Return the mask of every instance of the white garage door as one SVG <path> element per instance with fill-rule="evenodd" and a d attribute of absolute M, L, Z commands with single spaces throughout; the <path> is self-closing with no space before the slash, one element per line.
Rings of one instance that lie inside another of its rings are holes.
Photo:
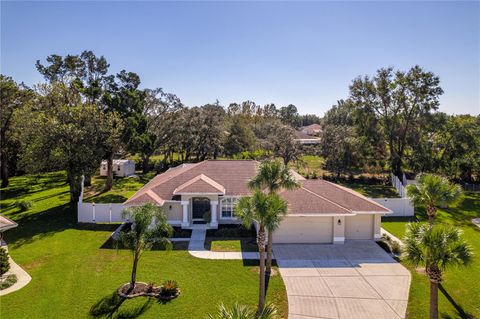
<path fill-rule="evenodd" d="M 286 217 L 281 223 L 279 228 L 273 233 L 273 243 L 331 243 L 333 235 L 333 217 Z"/>
<path fill-rule="evenodd" d="M 374 215 L 355 215 L 357 216 L 346 217 L 345 235 L 346 240 L 350 239 L 351 240 L 360 240 L 373 239 L 373 229 Z"/>

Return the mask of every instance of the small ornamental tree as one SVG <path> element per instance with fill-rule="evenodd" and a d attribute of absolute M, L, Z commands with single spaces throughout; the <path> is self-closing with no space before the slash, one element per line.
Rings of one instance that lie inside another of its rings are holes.
<path fill-rule="evenodd" d="M 162 208 L 150 203 L 147 203 L 143 205 L 134 207 L 130 207 L 124 210 L 122 214 L 122 218 L 130 217 L 133 223 L 133 224 L 130 230 L 126 232 L 120 232 L 120 241 L 124 246 L 132 251 L 133 255 L 133 262 L 130 285 L 130 290 L 135 287 L 138 262 L 143 252 L 152 248 L 154 244 L 166 244 L 168 248 L 171 244 L 168 238 L 173 234 L 173 229 L 167 222 L 167 218 Z"/>
<path fill-rule="evenodd" d="M 9 258 L 8 255 L 7 251 L 3 248 L 0 248 L 0 276 L 3 276 L 10 268 Z"/>

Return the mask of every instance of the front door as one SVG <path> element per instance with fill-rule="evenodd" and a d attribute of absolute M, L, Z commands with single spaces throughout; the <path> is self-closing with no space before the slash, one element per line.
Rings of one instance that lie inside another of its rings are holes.
<path fill-rule="evenodd" d="M 209 211 L 210 211 L 210 200 L 207 198 L 193 198 L 192 203 L 193 201 L 192 212 L 192 219 L 203 219 L 204 214 Z"/>

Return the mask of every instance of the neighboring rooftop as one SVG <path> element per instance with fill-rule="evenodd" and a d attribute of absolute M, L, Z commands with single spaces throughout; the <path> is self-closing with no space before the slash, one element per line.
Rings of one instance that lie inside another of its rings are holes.
<path fill-rule="evenodd" d="M 1 215 L 0 216 L 0 232 L 6 231 L 6 230 L 17 227 L 18 225 L 17 223 L 8 218 Z"/>

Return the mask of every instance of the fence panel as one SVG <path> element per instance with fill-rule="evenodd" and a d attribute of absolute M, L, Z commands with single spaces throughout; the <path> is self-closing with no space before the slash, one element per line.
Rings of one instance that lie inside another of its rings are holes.
<path fill-rule="evenodd" d="M 372 198 L 372 200 L 379 204 L 380 204 L 389 209 L 394 213 L 386 215 L 386 217 L 409 216 L 414 216 L 414 206 L 408 198 Z"/>

